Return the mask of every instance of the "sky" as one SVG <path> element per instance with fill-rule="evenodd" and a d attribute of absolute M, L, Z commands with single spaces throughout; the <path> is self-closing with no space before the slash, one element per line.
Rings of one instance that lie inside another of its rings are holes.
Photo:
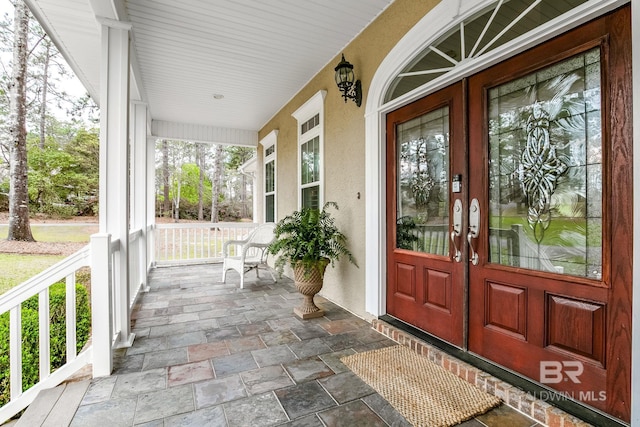
<path fill-rule="evenodd" d="M 74 98 L 80 98 L 86 94 L 86 90 L 69 66 L 67 64 L 67 68 L 71 75 L 59 79 L 58 87 L 66 92 Z M 0 16 L 4 17 L 7 13 L 12 19 L 14 11 L 14 8 L 10 0 L 0 0 Z M 5 67 L 10 61 L 9 54 L 2 53 L 0 58 Z M 55 111 L 55 116 L 60 120 L 64 120 L 66 116 L 66 112 L 62 111 Z M 48 106 L 53 109 L 55 108 L 54 102 Z M 63 58 L 60 59 L 64 62 Z"/>

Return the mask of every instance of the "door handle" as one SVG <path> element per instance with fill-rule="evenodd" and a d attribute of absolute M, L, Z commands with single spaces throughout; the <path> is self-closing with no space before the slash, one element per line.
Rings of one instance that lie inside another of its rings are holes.
<path fill-rule="evenodd" d="M 454 250 L 454 254 L 453 258 L 456 262 L 460 262 L 462 258 L 461 253 L 456 243 L 456 238 L 460 236 L 462 231 L 462 203 L 460 199 L 456 199 L 454 203 L 453 210 L 453 217 L 452 230 L 450 235 Z"/>
<path fill-rule="evenodd" d="M 470 261 L 473 265 L 477 265 L 479 260 L 478 253 L 474 249 L 473 245 L 472 240 L 478 237 L 480 229 L 480 206 L 478 201 L 475 197 L 470 204 L 469 213 L 469 230 L 467 236 L 467 240 L 469 245 L 471 256 Z"/>

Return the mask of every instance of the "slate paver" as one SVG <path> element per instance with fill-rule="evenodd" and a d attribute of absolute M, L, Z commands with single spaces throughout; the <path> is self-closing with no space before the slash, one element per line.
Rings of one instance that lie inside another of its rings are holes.
<path fill-rule="evenodd" d="M 240 376 L 249 394 L 258 394 L 294 385 L 294 383 L 284 369 L 279 365 L 273 365 L 254 370 L 242 372 Z"/>
<path fill-rule="evenodd" d="M 187 426 L 254 426 L 275 425 L 291 427 L 317 427 L 333 425 L 390 425 L 402 427 L 410 425 L 390 404 L 349 371 L 339 358 L 349 354 L 394 345 L 393 341 L 371 329 L 366 322 L 318 295 L 317 302 L 325 311 L 325 317 L 303 321 L 292 314 L 292 308 L 300 303 L 301 298 L 290 280 L 284 277 L 274 284 L 268 275 L 265 281 L 249 279 L 241 291 L 230 274 L 227 285 L 220 284 L 222 265 L 194 265 L 153 269 L 149 277 L 150 292 L 141 294 L 132 317 L 136 336 L 131 348 L 114 350 L 113 376 L 93 379 L 72 421 L 74 427 L 96 425 L 154 427 Z"/>
<path fill-rule="evenodd" d="M 213 368 L 211 363 L 209 360 L 199 361 L 200 362 L 189 363 L 182 365 L 169 366 L 167 374 L 168 374 L 167 384 L 169 387 L 173 387 L 184 384 L 202 381 L 214 378 Z"/>
<path fill-rule="evenodd" d="M 193 394 L 193 390 L 191 385 L 184 385 L 182 386 L 142 394 L 138 395 L 138 402 L 136 407 L 134 423 L 138 424 L 174 415 L 191 411 L 195 409 Z"/>
<path fill-rule="evenodd" d="M 333 375 L 335 373 L 323 362 L 318 357 L 308 358 L 309 359 L 298 360 L 283 364 L 284 367 L 296 383 L 308 381 Z"/>
<path fill-rule="evenodd" d="M 165 418 L 164 423 L 159 425 L 159 427 L 201 427 L 205 426 L 210 427 L 226 427 L 227 425 L 223 408 L 220 406 L 215 406 L 202 409 Z"/>
<path fill-rule="evenodd" d="M 111 376 L 107 377 L 100 377 L 93 380 L 89 386 L 87 391 L 84 396 L 81 405 L 103 402 L 110 399 L 118 376 Z"/>
<path fill-rule="evenodd" d="M 289 344 L 289 348 L 295 353 L 297 357 L 301 359 L 320 354 L 327 353 L 331 352 L 333 350 L 320 338 L 312 338 L 312 339 L 296 342 Z"/>
<path fill-rule="evenodd" d="M 167 384 L 166 379 L 166 369 L 162 368 L 147 370 L 145 371 L 118 375 L 112 392 L 111 397 L 118 398 L 135 395 L 157 390 L 165 389 Z"/>
<path fill-rule="evenodd" d="M 257 350 L 251 352 L 258 366 L 263 367 L 273 365 L 278 365 L 296 360 L 297 358 L 287 345 L 278 346 Z"/>
<path fill-rule="evenodd" d="M 315 381 L 313 381 L 282 389 L 276 390 L 275 393 L 291 420 L 313 413 L 318 412 L 336 405 L 336 403 L 326 391 Z"/>
<path fill-rule="evenodd" d="M 387 424 L 361 400 L 357 400 L 346 404 L 335 407 L 319 413 L 318 415 L 326 425 L 331 426 L 343 425 L 353 427 L 387 427 Z"/>
<path fill-rule="evenodd" d="M 224 409 L 227 417 L 229 427 L 262 426 L 268 426 L 277 424 L 288 421 L 287 416 L 277 399 L 273 393 L 266 393 L 231 402 L 224 405 Z"/>
<path fill-rule="evenodd" d="M 187 348 L 188 360 L 192 362 L 211 359 L 215 357 L 231 354 L 225 342 L 212 342 L 210 343 L 205 343 L 192 345 Z"/>
<path fill-rule="evenodd" d="M 70 425 L 72 427 L 80 427 L 105 425 L 105 421 L 110 426 L 118 427 L 121 426 L 131 426 L 133 424 L 137 402 L 137 396 L 130 396 L 130 397 L 118 399 L 112 399 L 97 403 L 84 405 L 79 406 Z"/>
<path fill-rule="evenodd" d="M 300 342 L 299 338 L 289 330 L 280 330 L 272 332 L 261 334 L 261 337 L 263 341 L 268 347 L 281 345 L 282 344 L 286 344 Z"/>
<path fill-rule="evenodd" d="M 199 409 L 205 407 L 216 405 L 247 396 L 246 391 L 239 376 L 235 375 L 220 379 L 214 379 L 193 384 L 196 407 Z"/>
<path fill-rule="evenodd" d="M 230 352 L 233 353 L 237 353 L 244 352 L 261 349 L 266 347 L 262 340 L 261 340 L 259 336 L 248 336 L 250 337 L 245 337 L 227 340 L 226 342 Z"/>
<path fill-rule="evenodd" d="M 240 373 L 241 372 L 258 368 L 258 366 L 250 352 L 246 352 L 242 353 L 237 353 L 226 356 L 221 356 L 212 359 L 215 374 L 217 378 L 222 378 L 222 377 Z"/>
<path fill-rule="evenodd" d="M 143 370 L 153 369 L 160 367 L 165 367 L 173 365 L 188 363 L 187 350 L 185 346 L 180 348 L 152 352 L 144 354 L 144 361 L 142 367 Z"/>
<path fill-rule="evenodd" d="M 345 372 L 338 374 L 329 376 L 318 381 L 339 404 L 345 403 L 375 393 L 375 390 L 368 385 L 352 372 Z"/>

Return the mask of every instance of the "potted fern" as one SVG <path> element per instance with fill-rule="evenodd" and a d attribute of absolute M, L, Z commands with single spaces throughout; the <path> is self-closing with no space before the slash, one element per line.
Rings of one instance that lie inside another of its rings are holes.
<path fill-rule="evenodd" d="M 289 264 L 293 270 L 295 284 L 298 290 L 304 297 L 302 305 L 294 309 L 294 313 L 304 319 L 324 316 L 323 311 L 314 304 L 313 298 L 322 288 L 324 275 L 327 265 L 333 266 L 343 255 L 352 263 L 357 266 L 355 259 L 347 247 L 347 237 L 336 227 L 334 219 L 328 211 L 330 207 L 338 209 L 338 205 L 334 202 L 326 202 L 322 210 L 307 208 L 303 208 L 285 217 L 277 223 L 274 231 L 275 239 L 269 247 L 268 252 L 276 256 L 275 267 L 281 275 L 285 265 Z"/>

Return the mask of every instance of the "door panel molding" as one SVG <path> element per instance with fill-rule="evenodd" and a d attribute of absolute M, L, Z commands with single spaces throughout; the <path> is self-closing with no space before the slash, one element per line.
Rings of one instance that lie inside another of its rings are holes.
<path fill-rule="evenodd" d="M 448 314 L 452 314 L 451 310 L 452 308 L 451 302 L 452 286 L 453 286 L 450 273 L 445 271 L 441 271 L 429 268 L 424 268 L 424 276 L 425 274 L 424 284 L 425 288 L 423 305 L 428 305 L 432 308 L 440 310 Z"/>
<path fill-rule="evenodd" d="M 527 288 L 492 282 L 485 282 L 485 297 L 487 302 L 485 309 L 485 326 L 525 341 L 527 340 L 527 319 L 528 295 Z"/>
<path fill-rule="evenodd" d="M 547 327 L 547 346 L 571 353 L 576 357 L 584 357 L 601 367 L 605 367 L 606 304 L 548 293 L 546 297 L 548 318 Z M 572 325 L 568 329 L 567 325 Z"/>

